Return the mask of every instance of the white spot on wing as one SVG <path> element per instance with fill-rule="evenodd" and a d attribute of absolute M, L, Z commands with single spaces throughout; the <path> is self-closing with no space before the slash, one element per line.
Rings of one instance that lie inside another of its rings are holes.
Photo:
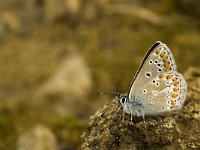
<path fill-rule="evenodd" d="M 169 99 L 169 95 L 165 95 L 165 98 L 168 99 Z"/>
<path fill-rule="evenodd" d="M 157 96 L 157 91 L 154 91 L 153 89 L 152 94 L 155 96 Z"/>
<path fill-rule="evenodd" d="M 154 64 L 158 64 L 160 62 L 156 59 L 154 62 Z"/>
<path fill-rule="evenodd" d="M 145 88 L 143 91 L 143 94 L 146 94 L 147 92 L 147 90 Z"/>
<path fill-rule="evenodd" d="M 155 101 L 151 101 L 151 104 L 155 104 Z"/>
<path fill-rule="evenodd" d="M 159 87 L 160 85 L 159 81 L 158 83 L 157 81 L 156 86 Z"/>
<path fill-rule="evenodd" d="M 157 71 L 157 72 L 161 72 L 162 70 L 162 68 L 158 68 Z"/>
<path fill-rule="evenodd" d="M 150 65 L 153 64 L 153 60 L 150 60 L 149 63 Z"/>
<path fill-rule="evenodd" d="M 156 80 L 152 80 L 151 84 L 155 84 L 156 82 Z"/>

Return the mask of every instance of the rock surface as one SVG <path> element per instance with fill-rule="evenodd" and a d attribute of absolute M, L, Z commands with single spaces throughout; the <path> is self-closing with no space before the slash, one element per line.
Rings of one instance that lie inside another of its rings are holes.
<path fill-rule="evenodd" d="M 129 114 L 125 116 L 125 121 L 122 121 L 122 108 L 117 114 L 116 112 L 119 107 L 119 103 L 114 99 L 111 104 L 107 105 L 100 109 L 90 118 L 89 125 L 86 132 L 82 136 L 83 143 L 81 148 L 86 150 L 95 149 L 118 149 L 122 150 L 129 149 L 190 149 L 200 149 L 200 95 L 200 69 L 192 68 L 185 73 L 185 77 L 187 81 L 188 85 L 188 89 L 187 98 L 184 106 L 182 110 L 175 114 L 170 114 L 166 116 L 152 117 L 146 117 L 145 121 L 141 118 L 136 118 L 131 125 Z"/>
<path fill-rule="evenodd" d="M 39 92 L 41 92 L 41 96 L 50 95 L 58 95 L 71 98 L 73 97 L 80 98 L 86 95 L 90 89 L 92 83 L 91 78 L 91 74 L 89 68 L 84 60 L 85 59 L 81 56 L 77 55 L 74 54 L 67 57 L 64 61 L 51 77 L 49 79 L 41 88 Z"/>
<path fill-rule="evenodd" d="M 29 131 L 25 133 L 20 136 L 17 145 L 17 150 L 56 150 L 58 149 L 58 145 L 56 139 L 54 135 L 47 127 L 40 125 L 36 125 L 34 128 Z"/>

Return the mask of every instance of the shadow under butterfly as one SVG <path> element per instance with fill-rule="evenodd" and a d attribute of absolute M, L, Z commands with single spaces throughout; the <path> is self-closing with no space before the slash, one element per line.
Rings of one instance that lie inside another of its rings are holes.
<path fill-rule="evenodd" d="M 178 73 L 175 61 L 171 52 L 169 48 L 163 43 L 159 41 L 152 45 L 146 54 L 132 82 L 127 96 L 116 92 L 112 92 L 98 93 L 99 94 L 109 94 L 109 93 L 118 95 L 118 100 L 121 105 L 118 111 L 122 106 L 123 110 L 123 119 L 126 112 L 131 115 L 131 122 L 133 116 L 142 116 L 143 118 L 146 116 L 154 116 L 161 115 L 174 112 L 182 108 L 186 98 L 187 89 L 187 85 L 185 80 L 183 76 L 179 73 Z"/>

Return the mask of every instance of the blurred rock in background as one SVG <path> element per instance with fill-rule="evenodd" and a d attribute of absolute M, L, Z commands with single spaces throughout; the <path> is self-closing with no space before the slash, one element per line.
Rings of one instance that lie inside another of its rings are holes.
<path fill-rule="evenodd" d="M 68 56 L 67 56 L 60 65 L 55 71 L 49 78 L 45 84 L 35 93 L 36 97 L 34 99 L 37 101 L 41 101 L 38 103 L 43 103 L 47 102 L 51 103 L 53 101 L 55 106 L 59 107 L 56 109 L 64 116 L 68 115 L 69 113 L 72 114 L 75 109 L 80 102 L 78 101 L 84 101 L 84 96 L 85 98 L 91 89 L 92 83 L 91 76 L 91 72 L 84 59 L 82 55 L 76 54 L 72 54 Z"/>
<path fill-rule="evenodd" d="M 44 93 L 51 94 L 58 93 L 56 94 L 72 97 L 76 97 L 80 98 L 86 96 L 91 87 L 91 76 L 90 71 L 83 58 L 79 55 L 72 55 L 67 57 L 66 57 L 64 61 L 60 66 L 45 84 L 42 88 L 42 91 L 44 91 Z"/>
<path fill-rule="evenodd" d="M 54 0 L 29 0 L 27 1 L 26 2 L 27 10 L 29 11 L 30 15 L 31 16 L 37 19 L 41 20 L 41 16 L 43 16 L 47 21 L 51 23 L 59 20 L 62 19 L 69 21 L 67 18 L 69 18 L 73 20 L 79 19 L 82 20 L 90 20 L 96 17 L 98 10 L 102 4 L 106 3 L 105 1 L 99 0 L 74 0 L 58 0 L 60 1 Z"/>
<path fill-rule="evenodd" d="M 12 33 L 21 33 L 23 32 L 25 28 L 24 29 L 23 23 L 20 17 L 17 15 L 11 12 L 7 11 L 8 12 L 2 12 L 0 15 L 0 38 L 4 38 L 2 37 L 7 35 L 5 34 Z"/>
<path fill-rule="evenodd" d="M 17 150 L 58 150 L 58 146 L 56 138 L 54 134 L 50 131 L 48 127 L 41 125 L 37 125 L 28 131 L 19 136 L 18 142 L 17 145 Z"/>

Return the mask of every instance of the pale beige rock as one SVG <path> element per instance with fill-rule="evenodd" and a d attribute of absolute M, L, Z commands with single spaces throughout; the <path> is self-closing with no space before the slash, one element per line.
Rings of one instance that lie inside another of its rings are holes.
<path fill-rule="evenodd" d="M 1 21 L 4 25 L 5 26 L 10 30 L 14 32 L 20 32 L 20 31 L 22 28 L 22 24 L 19 18 L 16 14 L 9 12 L 4 12 L 0 14 L 0 19 Z"/>
<path fill-rule="evenodd" d="M 66 8 L 68 13 L 74 16 L 75 15 L 76 15 L 80 12 L 82 4 L 82 0 L 65 0 L 65 2 Z"/>
<path fill-rule="evenodd" d="M 52 22 L 53 22 L 58 19 L 64 17 L 66 15 L 66 11 L 65 0 L 44 0 L 44 10 L 47 21 Z"/>
<path fill-rule="evenodd" d="M 90 71 L 86 63 L 82 57 L 78 55 L 73 55 L 66 57 L 66 59 L 64 61 L 51 77 L 49 79 L 45 85 L 42 88 L 43 93 L 50 94 L 57 94 L 63 95 L 69 97 L 73 97 L 80 98 L 87 94 L 91 87 L 91 82 L 92 84 Z"/>
<path fill-rule="evenodd" d="M 17 144 L 17 150 L 58 150 L 58 145 L 55 137 L 53 133 L 46 127 L 42 125 L 37 125 L 28 131 L 19 136 L 19 138 Z"/>

